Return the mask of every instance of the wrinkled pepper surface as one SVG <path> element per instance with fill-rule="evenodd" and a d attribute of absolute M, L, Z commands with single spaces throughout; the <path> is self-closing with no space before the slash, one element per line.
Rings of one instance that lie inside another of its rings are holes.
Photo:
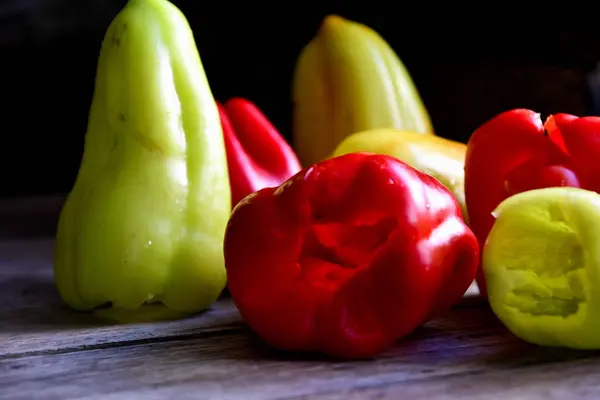
<path fill-rule="evenodd" d="M 263 188 L 278 186 L 301 169 L 299 161 L 291 147 L 256 105 L 244 98 L 233 98 L 222 104 L 218 104 L 220 116 L 226 147 L 232 196 L 232 207 L 247 195 Z"/>
<path fill-rule="evenodd" d="M 550 115 L 543 123 L 539 113 L 525 109 L 515 109 L 501 114 L 491 119 L 476 130 L 469 140 L 465 164 L 465 195 L 470 224 L 482 247 L 494 222 L 492 211 L 505 199 L 520 192 L 547 187 L 578 187 L 600 192 L 598 157 L 600 153 L 600 117 L 578 117 L 567 114 Z M 481 270 L 478 274 L 477 282 L 482 294 L 486 294 L 485 278 Z"/>
<path fill-rule="evenodd" d="M 102 311 L 106 316 L 119 318 L 124 314 L 134 316 L 148 303 L 162 303 L 161 309 L 181 313 L 195 312 L 204 309 L 217 299 L 227 282 L 222 251 L 223 237 L 231 208 L 226 153 L 217 109 L 189 25 L 181 12 L 167 0 L 130 0 L 112 22 L 102 44 L 83 157 L 78 175 L 61 214 L 57 232 L 54 267 L 56 283 L 61 296 L 72 307 L 79 310 L 90 310 L 107 305 L 111 307 Z"/>
<path fill-rule="evenodd" d="M 392 129 L 375 129 L 352 134 L 342 141 L 332 155 L 337 156 L 354 152 L 370 152 L 389 155 L 397 158 L 422 172 L 432 175 L 451 191 L 460 204 L 464 219 L 468 222 L 464 191 L 464 164 L 467 148 L 466 144 L 454 141 L 435 135 L 424 135 L 417 132 Z"/>
<path fill-rule="evenodd" d="M 482 264 L 487 283 L 490 306 L 499 319 L 518 337 L 538 345 L 568 347 L 582 349 L 600 349 L 600 246 L 600 195 L 596 192 L 570 187 L 552 187 L 521 192 L 506 199 L 493 211 L 496 219 L 483 250 Z"/>
<path fill-rule="evenodd" d="M 323 161 L 301 171 L 276 188 L 266 188 L 247 196 L 233 210 L 226 232 L 224 250 L 230 293 L 243 318 L 262 339 L 279 349 L 315 351 L 342 358 L 359 358 L 373 356 L 413 330 L 429 318 L 449 309 L 459 301 L 474 278 L 480 257 L 477 240 L 463 220 L 458 202 L 440 182 L 391 156 L 367 153 L 353 153 Z"/>

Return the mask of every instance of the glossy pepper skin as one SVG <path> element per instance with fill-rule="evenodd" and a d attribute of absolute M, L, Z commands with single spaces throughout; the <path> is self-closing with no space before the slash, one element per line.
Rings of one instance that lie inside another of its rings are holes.
<path fill-rule="evenodd" d="M 528 109 L 515 109 L 501 114 L 491 119 L 476 130 L 469 140 L 465 164 L 465 195 L 470 224 L 482 247 L 494 223 L 492 212 L 503 200 L 518 193 L 539 188 L 568 186 L 600 191 L 600 169 L 597 165 L 600 148 L 600 117 L 586 117 L 580 118 L 567 114 L 550 115 L 543 123 L 539 114 Z M 487 293 L 484 276 L 481 269 L 478 274 L 477 283 L 483 295 Z"/>
<path fill-rule="evenodd" d="M 315 351 L 342 358 L 360 358 L 373 356 L 413 330 L 429 318 L 449 309 L 459 301 L 475 276 L 479 256 L 476 238 L 464 222 L 457 202 L 449 191 L 435 179 L 390 156 L 367 153 L 352 153 L 320 162 L 299 172 L 279 187 L 263 189 L 246 197 L 233 210 L 226 232 L 224 250 L 230 293 L 243 318 L 258 335 L 273 346 L 281 349 Z"/>
<path fill-rule="evenodd" d="M 220 116 L 226 147 L 232 196 L 232 207 L 247 195 L 263 188 L 277 186 L 299 171 L 301 167 L 296 155 L 290 146 L 256 105 L 244 98 L 232 98 L 223 104 L 218 104 Z"/>
<path fill-rule="evenodd" d="M 91 310 L 107 304 L 112 307 L 97 311 L 112 318 L 146 313 L 141 306 L 149 303 L 163 303 L 158 308 L 178 313 L 192 313 L 204 309 L 217 299 L 227 282 L 222 251 L 223 237 L 231 208 L 226 153 L 217 109 L 189 25 L 181 12 L 167 0 L 130 0 L 108 28 L 101 50 L 83 157 L 78 175 L 60 216 L 56 241 L 54 269 L 57 288 L 65 302 L 76 310 Z"/>
<path fill-rule="evenodd" d="M 303 166 L 309 166 L 328 157 L 335 148 L 347 135 L 366 130 L 382 128 L 392 128 L 408 130 L 432 135 L 434 131 L 429 113 L 413 80 L 411 74 L 394 50 L 378 32 L 364 24 L 335 15 L 328 15 L 323 20 L 315 37 L 303 48 L 298 57 L 292 80 L 293 122 L 293 133 L 294 147 Z"/>
<path fill-rule="evenodd" d="M 437 179 L 452 192 L 461 206 L 464 219 L 468 222 L 464 191 L 464 165 L 467 146 L 463 143 L 454 141 L 435 135 L 427 135 L 417 132 L 393 129 L 374 129 L 352 134 L 345 138 L 334 151 L 333 156 L 337 156 L 354 152 L 370 152 L 389 155 L 397 158 L 422 172 L 428 173 Z"/>

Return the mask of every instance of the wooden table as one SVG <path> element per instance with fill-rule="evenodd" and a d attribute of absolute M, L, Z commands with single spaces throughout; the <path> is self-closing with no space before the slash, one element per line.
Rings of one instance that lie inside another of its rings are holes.
<path fill-rule="evenodd" d="M 285 354 L 269 348 L 251 334 L 228 299 L 220 300 L 208 311 L 193 318 L 169 322 L 123 325 L 105 325 L 85 314 L 75 313 L 63 306 L 55 290 L 52 275 L 53 239 L 46 237 L 37 237 L 27 230 L 27 237 L 11 238 L 5 234 L 0 246 L 0 399 L 200 399 L 421 399 L 454 399 L 459 398 L 496 399 L 543 399 L 600 398 L 600 353 L 542 348 L 524 343 L 507 332 L 484 303 L 477 297 L 467 296 L 463 303 L 443 317 L 428 323 L 393 348 L 373 360 L 354 362 L 336 362 L 316 357 Z M 6 213 L 0 212 L 0 223 L 6 220 Z M 19 214 L 13 207 L 12 216 Z"/>

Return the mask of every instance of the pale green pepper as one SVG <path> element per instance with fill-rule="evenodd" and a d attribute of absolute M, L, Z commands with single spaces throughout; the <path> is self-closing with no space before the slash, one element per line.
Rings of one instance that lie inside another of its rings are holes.
<path fill-rule="evenodd" d="M 90 310 L 109 305 L 108 316 L 134 318 L 147 312 L 141 306 L 153 303 L 162 303 L 160 317 L 197 312 L 211 306 L 227 284 L 223 256 L 223 238 L 231 207 L 230 192 L 225 149 L 217 107 L 211 92 L 189 24 L 180 10 L 166 0 L 130 0 L 109 26 L 101 49 L 82 162 L 76 181 L 61 213 L 56 240 L 54 269 L 56 285 L 64 301 L 76 310 Z"/>
<path fill-rule="evenodd" d="M 600 194 L 577 188 L 553 187 L 522 192 L 504 200 L 493 213 L 496 220 L 483 248 L 483 265 L 491 308 L 503 323 L 518 337 L 538 345 L 568 347 L 582 349 L 600 349 Z"/>

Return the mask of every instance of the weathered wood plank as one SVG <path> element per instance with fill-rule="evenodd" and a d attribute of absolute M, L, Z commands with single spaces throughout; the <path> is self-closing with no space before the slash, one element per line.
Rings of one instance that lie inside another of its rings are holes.
<path fill-rule="evenodd" d="M 21 241 L 8 241 L 0 242 L 0 357 L 13 356 L 23 353 L 36 354 L 43 352 L 71 351 L 100 347 L 117 343 L 121 345 L 129 345 L 152 340 L 170 340 L 178 336 L 201 336 L 210 331 L 241 329 L 242 323 L 237 311 L 228 299 L 218 302 L 207 312 L 192 318 L 156 323 L 145 323 L 122 325 L 105 325 L 88 314 L 76 313 L 64 306 L 56 291 L 52 277 L 52 240 L 46 239 Z"/>
<path fill-rule="evenodd" d="M 575 360 L 561 363 L 560 357 L 543 364 L 538 363 L 530 365 L 526 363 L 519 365 L 510 364 L 485 367 L 480 370 L 422 379 L 412 380 L 377 386 L 339 391 L 334 393 L 323 393 L 306 396 L 288 397 L 287 400 L 313 399 L 318 400 L 361 400 L 368 399 L 389 400 L 426 398 L 443 400 L 470 399 L 490 400 L 495 399 L 505 400 L 510 399 L 554 399 L 558 400 L 573 399 L 600 399 L 600 383 L 598 379 L 600 368 L 600 359 L 596 358 Z"/>
<path fill-rule="evenodd" d="M 48 239 L 0 241 L 0 322 L 0 356 L 16 356 L 22 354 L 38 354 L 45 352 L 71 351 L 102 347 L 110 345 L 119 346 L 138 344 L 147 341 L 164 341 L 173 340 L 180 336 L 202 336 L 209 332 L 224 330 L 227 331 L 239 329 L 244 325 L 230 299 L 223 299 L 212 306 L 210 310 L 196 317 L 175 321 L 121 325 L 106 325 L 88 314 L 74 312 L 64 306 L 56 291 L 52 277 L 52 263 L 53 241 Z M 477 295 L 475 287 L 469 295 Z"/>
<path fill-rule="evenodd" d="M 6 315 L 0 314 L 3 325 L 0 329 L 0 359 L 5 358 L 39 354 L 48 354 L 96 349 L 107 347 L 119 347 L 136 345 L 142 343 L 172 341 L 182 336 L 189 337 L 201 337 L 219 332 L 240 331 L 244 326 L 237 311 L 227 299 L 218 302 L 206 312 L 195 317 L 173 321 L 119 325 L 104 325 L 90 316 L 82 315 L 70 315 L 70 310 L 55 308 L 56 315 L 50 315 L 52 308 L 43 313 L 36 313 L 36 317 L 23 319 L 24 322 L 4 319 Z M 26 313 L 34 310 L 21 309 Z"/>
<path fill-rule="evenodd" d="M 141 324 L 100 326 L 86 314 L 75 313 L 63 307 L 52 282 L 52 239 L 0 241 L 0 392 L 3 399 L 21 399 L 108 398 L 112 399 L 213 398 L 277 399 L 282 398 L 352 399 L 365 398 L 456 398 L 474 396 L 481 398 L 512 398 L 520 396 L 551 398 L 574 394 L 595 399 L 600 385 L 593 380 L 600 368 L 599 353 L 538 348 L 518 340 L 505 329 L 487 307 L 474 303 L 476 296 L 442 317 L 428 323 L 392 349 L 373 360 L 357 362 L 337 362 L 321 358 L 277 352 L 256 339 L 244 325 L 230 300 L 224 299 L 216 303 L 209 312 L 186 320 Z M 574 393 L 570 385 L 579 385 L 580 389 Z"/>
<path fill-rule="evenodd" d="M 520 342 L 504 329 L 488 308 L 467 303 L 444 316 L 427 324 L 395 347 L 374 360 L 346 363 L 276 352 L 256 339 L 245 326 L 229 300 L 220 300 L 208 313 L 184 320 L 144 324 L 100 326 L 88 316 L 70 311 L 62 305 L 53 284 L 51 260 L 53 240 L 47 239 L 0 242 L 0 385 L 3 398 L 25 399 L 104 398 L 124 399 L 193 398 L 217 398 L 274 399 L 306 396 L 325 399 L 358 398 L 438 397 L 442 393 L 452 397 L 494 393 L 498 396 L 539 395 L 554 387 L 565 395 L 564 384 L 585 384 L 589 392 L 599 387 L 591 378 L 600 368 L 600 359 L 593 353 L 543 349 Z"/>
<path fill-rule="evenodd" d="M 519 383 L 521 390 L 528 389 L 530 394 L 541 395 L 554 388 L 565 391 L 565 384 L 592 380 L 592 371 L 600 371 L 600 358 L 592 353 L 547 349 L 529 345 L 515 338 L 504 330 L 487 308 L 456 309 L 444 317 L 427 324 L 394 348 L 373 360 L 357 362 L 337 362 L 276 352 L 261 343 L 247 331 L 204 337 L 186 337 L 173 341 L 15 358 L 0 358 L 0 386 L 5 399 L 31 399 L 43 392 L 43 399 L 96 398 L 128 399 L 189 398 L 220 399 L 279 399 L 323 393 L 331 398 L 373 398 L 379 396 L 386 398 L 419 398 L 425 395 L 437 398 L 441 393 L 450 396 L 484 394 L 519 394 L 519 390 L 511 382 Z M 581 378 L 573 378 L 571 373 L 578 373 Z M 595 382 L 590 389 L 599 387 Z"/>

